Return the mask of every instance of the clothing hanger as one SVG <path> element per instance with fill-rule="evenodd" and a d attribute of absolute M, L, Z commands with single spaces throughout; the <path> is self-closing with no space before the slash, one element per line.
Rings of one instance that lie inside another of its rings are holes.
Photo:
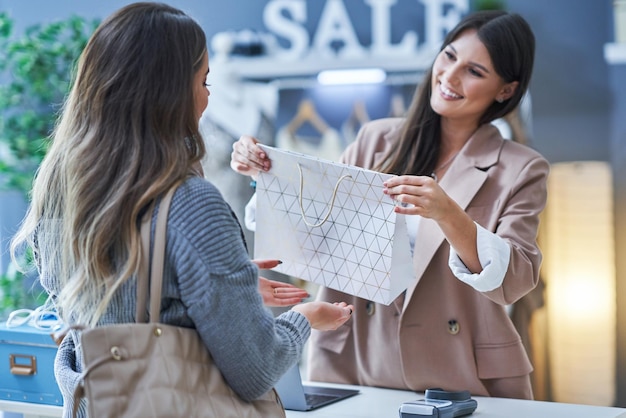
<path fill-rule="evenodd" d="M 341 127 L 344 140 L 347 145 L 354 141 L 360 128 L 367 122 L 370 120 L 365 104 L 363 100 L 358 99 L 354 101 L 351 113 L 343 123 Z"/>
<path fill-rule="evenodd" d="M 322 135 L 326 133 L 330 129 L 328 124 L 320 117 L 315 108 L 313 101 L 309 99 L 303 99 L 300 103 L 297 111 L 294 117 L 287 125 L 287 131 L 293 136 L 303 124 L 308 123 L 316 129 Z"/>
<path fill-rule="evenodd" d="M 392 117 L 404 117 L 406 114 L 406 109 L 404 99 L 401 93 L 397 93 L 392 96 L 390 105 L 390 109 L 389 116 Z"/>
<path fill-rule="evenodd" d="M 353 121 L 360 125 L 361 125 L 371 120 L 367 112 L 367 109 L 363 100 L 356 100 L 353 104 L 352 111 L 348 119 Z"/>

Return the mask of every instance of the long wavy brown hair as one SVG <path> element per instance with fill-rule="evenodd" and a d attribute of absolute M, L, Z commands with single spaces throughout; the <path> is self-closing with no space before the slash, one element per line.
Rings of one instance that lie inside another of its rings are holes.
<path fill-rule="evenodd" d="M 206 153 L 199 130 L 194 107 L 193 81 L 206 53 L 206 37 L 200 25 L 182 11 L 161 3 L 134 3 L 119 10 L 103 21 L 91 37 L 79 60 L 74 82 L 52 137 L 52 143 L 34 181 L 31 205 L 25 219 L 12 244 L 13 254 L 26 243 L 34 249 L 42 274 L 52 276 L 56 282 L 54 298 L 61 314 L 66 321 L 94 325 L 104 312 L 115 291 L 137 271 L 141 253 L 138 223 L 146 207 L 175 183 L 185 178 Z"/>

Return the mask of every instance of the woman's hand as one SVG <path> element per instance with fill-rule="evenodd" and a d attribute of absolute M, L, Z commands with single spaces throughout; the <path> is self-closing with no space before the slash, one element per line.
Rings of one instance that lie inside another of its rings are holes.
<path fill-rule="evenodd" d="M 447 240 L 470 271 L 476 274 L 483 270 L 478 256 L 477 239 L 477 231 L 475 223 L 460 206 L 450 197 L 446 193 L 433 178 L 426 176 L 398 176 L 389 179 L 384 184 L 384 192 L 397 202 L 394 212 L 409 215 L 419 215 L 425 218 L 430 218 L 437 222 Z"/>
<path fill-rule="evenodd" d="M 271 163 L 265 152 L 256 144 L 260 141 L 251 136 L 243 135 L 233 145 L 233 151 L 231 154 L 231 160 L 230 165 L 233 170 L 241 174 L 247 175 L 256 178 L 256 177 L 260 171 L 270 171 Z"/>
<path fill-rule="evenodd" d="M 312 328 L 322 331 L 334 330 L 345 323 L 351 316 L 354 309 L 353 305 L 349 305 L 344 302 L 340 302 L 332 303 L 320 301 L 314 301 L 300 304 L 293 307 L 292 310 L 303 314 L 309 322 Z"/>
<path fill-rule="evenodd" d="M 344 302 L 332 303 L 317 301 L 303 303 L 299 303 L 305 298 L 310 296 L 307 291 L 299 288 L 291 284 L 267 279 L 259 276 L 259 289 L 265 305 L 268 306 L 281 307 L 295 305 L 292 310 L 299 312 L 305 316 L 309 322 L 312 328 L 323 331 L 328 330 L 335 330 L 349 319 L 355 307 Z M 261 269 L 270 269 L 275 267 L 282 262 L 278 260 L 251 260 Z"/>
<path fill-rule="evenodd" d="M 308 292 L 289 283 L 271 280 L 263 277 L 259 277 L 259 290 L 262 296 L 265 305 L 271 307 L 280 307 L 291 306 L 301 302 L 310 296 Z M 270 269 L 275 267 L 282 262 L 278 260 L 251 260 L 261 269 Z"/>
<path fill-rule="evenodd" d="M 418 215 L 438 221 L 443 220 L 447 215 L 456 211 L 457 207 L 456 203 L 449 197 L 432 177 L 426 176 L 411 176 L 405 175 L 391 178 L 384 183 L 384 188 L 383 192 L 391 197 L 396 203 L 395 213 L 411 215 Z"/>
<path fill-rule="evenodd" d="M 281 307 L 294 305 L 301 302 L 310 296 L 307 291 L 288 283 L 270 280 L 263 277 L 259 277 L 259 289 L 265 305 L 272 307 Z"/>

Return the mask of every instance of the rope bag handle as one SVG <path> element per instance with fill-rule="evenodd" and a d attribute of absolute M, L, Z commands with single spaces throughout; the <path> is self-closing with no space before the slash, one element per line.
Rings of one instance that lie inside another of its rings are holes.
<path fill-rule="evenodd" d="M 311 223 L 307 220 L 303 205 L 303 198 L 304 180 L 301 163 L 298 163 L 298 167 L 300 179 L 299 196 L 299 204 L 302 218 L 306 225 L 313 228 L 320 227 L 327 221 L 330 216 L 331 212 L 334 207 L 334 204 L 338 189 L 339 186 L 342 181 L 349 178 L 352 179 L 352 177 L 350 174 L 346 174 L 340 177 L 337 181 L 334 188 L 328 211 L 321 221 L 317 223 Z"/>

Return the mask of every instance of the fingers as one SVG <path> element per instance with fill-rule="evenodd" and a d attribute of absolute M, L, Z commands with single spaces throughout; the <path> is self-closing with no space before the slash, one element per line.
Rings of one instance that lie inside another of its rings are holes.
<path fill-rule="evenodd" d="M 271 269 L 277 266 L 283 262 L 280 260 L 252 260 L 252 262 L 256 264 L 260 269 Z M 278 283 L 283 283 L 281 282 L 275 282 Z"/>
<path fill-rule="evenodd" d="M 291 306 L 300 303 L 306 298 L 310 297 L 309 293 L 305 290 L 291 284 L 267 279 L 263 277 L 259 277 L 259 290 L 266 306 L 278 307 Z"/>
<path fill-rule="evenodd" d="M 335 330 L 348 321 L 354 311 L 353 305 L 349 305 L 344 302 L 336 303 L 334 305 L 342 309 L 338 312 L 339 316 L 335 319 L 334 323 L 330 324 L 325 328 L 318 328 L 324 330 Z"/>
<path fill-rule="evenodd" d="M 350 315 L 353 313 L 354 309 L 353 305 L 349 305 L 345 302 L 335 302 L 334 305 L 341 307 L 346 307 L 349 309 L 349 313 Z"/>
<path fill-rule="evenodd" d="M 436 180 L 433 177 L 424 175 L 419 176 L 417 175 L 403 175 L 399 176 L 395 176 L 391 177 L 384 182 L 382 186 L 388 187 L 392 187 L 402 185 L 411 185 L 420 186 L 430 184 Z"/>
<path fill-rule="evenodd" d="M 386 180 L 383 184 L 383 193 L 393 196 L 404 194 L 413 194 L 418 195 L 420 190 L 425 187 L 432 187 L 436 185 L 436 181 L 432 177 L 426 176 L 397 176 Z"/>
<path fill-rule="evenodd" d="M 243 174 L 253 175 L 258 174 L 259 171 L 268 171 L 271 166 L 270 160 L 267 157 L 266 153 L 257 145 L 258 141 L 256 138 L 250 136 L 244 135 L 238 141 L 233 144 L 233 151 L 231 154 L 231 168 L 236 171 Z"/>
<path fill-rule="evenodd" d="M 335 330 L 349 320 L 354 310 L 353 305 L 349 305 L 344 302 L 334 303 L 332 304 L 327 302 L 315 301 L 296 305 L 291 309 L 303 314 L 310 323 L 312 328 L 323 331 L 330 330 Z"/>
<path fill-rule="evenodd" d="M 397 213 L 411 215 L 420 215 L 425 216 L 434 208 L 433 204 L 442 198 L 441 189 L 434 178 L 427 176 L 398 176 L 389 179 L 383 183 L 384 186 L 383 193 L 389 196 L 394 202 L 396 206 L 393 210 Z"/>
<path fill-rule="evenodd" d="M 271 305 L 267 305 L 267 306 L 278 307 L 286 307 L 295 305 L 303 302 L 303 298 L 302 298 L 292 297 L 294 298 L 279 299 L 275 299 Z"/>
<path fill-rule="evenodd" d="M 306 290 L 296 287 L 292 285 L 288 285 L 286 286 L 279 286 L 273 287 L 272 293 L 276 299 L 282 299 L 299 298 L 299 302 L 301 302 L 303 298 L 306 298 L 310 296 Z"/>
<path fill-rule="evenodd" d="M 271 303 L 272 306 L 291 306 L 303 302 L 304 298 L 305 299 L 311 296 L 309 294 L 306 290 L 295 287 L 275 287 L 272 293 L 273 297 Z"/>
<path fill-rule="evenodd" d="M 350 304 L 351 305 L 344 303 L 346 302 L 342 302 L 338 305 L 343 308 L 344 308 L 344 313 L 348 312 L 348 318 L 351 316 L 354 311 L 354 306 Z"/>

